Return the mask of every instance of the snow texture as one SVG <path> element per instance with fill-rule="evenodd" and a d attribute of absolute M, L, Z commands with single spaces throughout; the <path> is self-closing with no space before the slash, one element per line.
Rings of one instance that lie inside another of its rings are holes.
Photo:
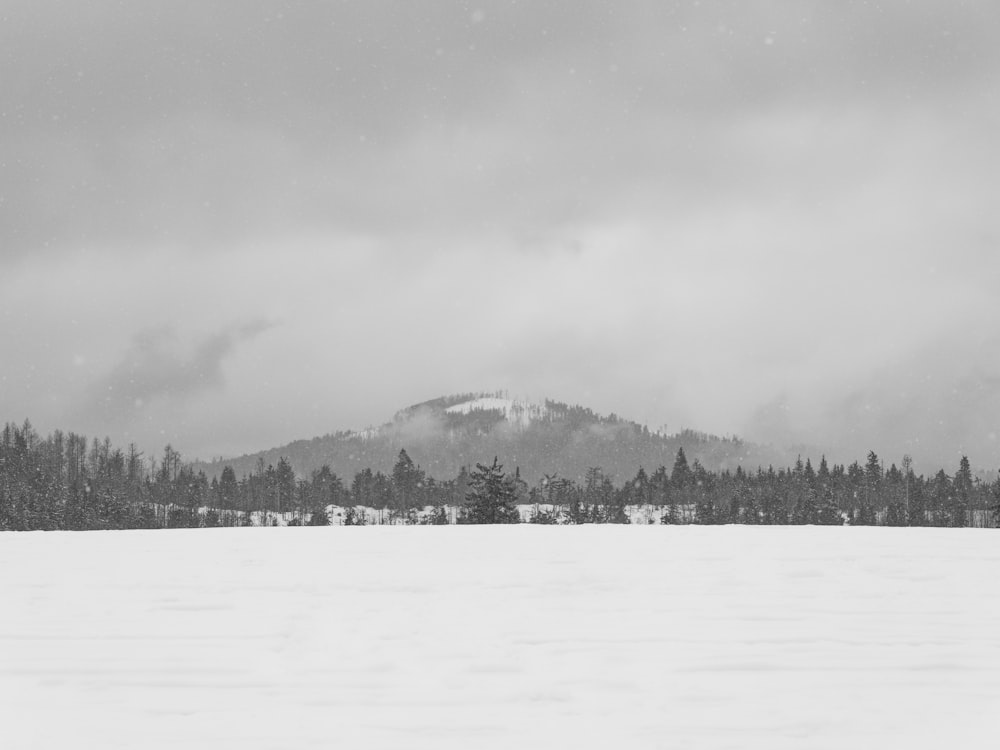
<path fill-rule="evenodd" d="M 1000 740 L 1000 543 L 995 532 L 983 530 L 777 527 L 346 527 L 0 534 L 0 745 L 5 748 L 198 748 L 252 750 L 259 748 L 637 748 L 802 750 L 812 748 L 996 748 Z"/>
<path fill-rule="evenodd" d="M 547 416 L 548 410 L 546 406 L 516 399 L 497 397 L 479 397 L 444 409 L 448 413 L 467 415 L 476 411 L 498 411 L 503 413 L 506 421 L 524 427 L 528 426 L 531 422 Z"/>

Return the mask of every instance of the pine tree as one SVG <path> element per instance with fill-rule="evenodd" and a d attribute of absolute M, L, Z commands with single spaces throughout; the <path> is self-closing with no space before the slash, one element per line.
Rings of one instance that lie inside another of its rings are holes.
<path fill-rule="evenodd" d="M 788 522 L 784 499 L 778 494 L 781 490 L 781 475 L 775 473 L 773 466 L 769 466 L 767 473 L 762 475 L 761 480 L 762 485 L 761 510 L 761 522 L 766 525 L 782 525 Z"/>
<path fill-rule="evenodd" d="M 674 487 L 681 488 L 688 486 L 691 481 L 691 471 L 683 447 L 679 447 L 677 452 L 674 464 L 671 472 L 670 481 Z"/>
<path fill-rule="evenodd" d="M 922 499 L 922 494 L 918 493 L 918 488 L 912 467 L 912 457 L 906 453 L 902 460 L 903 482 L 903 499 L 906 517 L 906 526 L 920 526 L 924 524 L 924 515 Z"/>
<path fill-rule="evenodd" d="M 695 513 L 695 522 L 701 524 L 715 524 L 719 522 L 718 515 L 713 496 L 713 484 L 712 477 L 696 459 L 693 464 L 692 473 Z"/>
<path fill-rule="evenodd" d="M 943 469 L 940 469 L 932 481 L 931 488 L 933 509 L 932 513 L 933 525 L 938 526 L 947 525 L 948 512 L 951 507 L 953 499 L 952 482 Z"/>
<path fill-rule="evenodd" d="M 827 488 L 822 491 L 818 501 L 817 516 L 817 523 L 823 525 L 843 525 L 843 519 L 834 497 L 832 489 Z"/>
<path fill-rule="evenodd" d="M 994 524 L 1000 526 L 1000 476 L 993 485 L 992 494 L 993 503 L 990 510 L 992 511 Z"/>
<path fill-rule="evenodd" d="M 365 468 L 355 474 L 351 488 L 351 495 L 355 504 L 361 506 L 372 507 L 376 507 L 375 476 L 370 468 Z"/>
<path fill-rule="evenodd" d="M 308 525 L 311 526 L 325 526 L 330 525 L 330 519 L 325 509 L 320 509 L 312 512 L 309 518 Z"/>
<path fill-rule="evenodd" d="M 667 505 L 666 511 L 664 513 L 661 518 L 661 524 L 666 525 L 679 525 L 681 522 L 680 513 L 676 504 L 671 503 Z"/>
<path fill-rule="evenodd" d="M 602 504 L 602 500 L 601 489 L 604 476 L 602 470 L 598 467 L 590 467 L 586 470 L 584 482 L 584 503 L 588 506 L 594 506 Z M 642 472 L 641 466 L 639 471 Z"/>
<path fill-rule="evenodd" d="M 922 477 L 918 480 L 911 476 L 908 482 L 906 491 L 908 511 L 907 512 L 907 524 L 910 526 L 923 526 L 927 524 L 926 502 L 925 491 L 925 484 Z"/>
<path fill-rule="evenodd" d="M 819 503 L 814 490 L 810 488 L 803 489 L 796 499 L 796 502 L 791 515 L 791 523 L 798 525 L 814 525 L 819 523 Z"/>
<path fill-rule="evenodd" d="M 409 510 L 422 505 L 420 494 L 423 487 L 425 477 L 423 471 L 417 467 L 404 449 L 399 454 L 392 471 L 392 485 L 397 511 L 404 517 L 408 515 Z"/>
<path fill-rule="evenodd" d="M 474 524 L 520 523 L 520 517 L 516 502 L 516 490 L 511 480 L 506 477 L 502 467 L 495 456 L 492 465 L 476 464 L 476 470 L 470 474 L 470 487 L 465 499 L 467 513 L 466 522 Z"/>
<path fill-rule="evenodd" d="M 349 506 L 344 510 L 343 525 L 346 526 L 362 526 L 367 525 L 368 520 L 363 511 L 359 511 L 355 506 Z"/>
<path fill-rule="evenodd" d="M 907 502 L 907 492 L 905 475 L 893 463 L 885 475 L 884 489 L 882 493 L 886 506 L 885 525 L 890 526 L 905 526 L 908 522 L 906 506 Z"/>
<path fill-rule="evenodd" d="M 602 522 L 614 524 L 630 524 L 631 520 L 628 514 L 626 506 L 617 502 L 605 507 L 605 514 Z"/>
<path fill-rule="evenodd" d="M 950 525 L 954 527 L 963 527 L 967 525 L 967 513 L 970 503 L 970 499 L 973 489 L 973 479 L 969 461 L 966 456 L 962 456 L 959 469 L 953 480 L 954 495 L 949 515 Z"/>
<path fill-rule="evenodd" d="M 296 493 L 296 482 L 294 472 L 288 459 L 280 456 L 274 475 L 274 488 L 276 509 L 280 514 L 293 510 Z"/>

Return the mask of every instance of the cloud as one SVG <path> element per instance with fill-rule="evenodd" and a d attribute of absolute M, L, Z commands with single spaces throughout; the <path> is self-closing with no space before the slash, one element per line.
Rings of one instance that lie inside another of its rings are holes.
<path fill-rule="evenodd" d="M 191 347 L 184 347 L 173 327 L 163 326 L 142 330 L 134 336 L 122 360 L 91 386 L 87 409 L 96 410 L 116 420 L 126 420 L 154 402 L 165 400 L 177 406 L 205 391 L 221 389 L 224 384 L 223 363 L 239 345 L 250 341 L 272 327 L 272 323 L 257 320 L 233 326 L 204 338 Z"/>
<path fill-rule="evenodd" d="M 873 365 L 827 386 L 825 398 L 815 398 L 815 390 L 792 383 L 782 397 L 756 411 L 745 427 L 749 435 L 781 445 L 809 445 L 815 453 L 823 449 L 832 460 L 844 462 L 860 460 L 872 449 L 888 463 L 900 463 L 904 454 L 912 456 L 917 471 L 932 473 L 942 466 L 951 471 L 965 454 L 978 469 L 995 469 L 1000 442 L 997 417 L 1000 412 L 1000 357 L 996 354 L 1000 338 L 983 326 L 975 326 L 959 337 L 952 334 L 936 337 L 899 357 L 874 360 Z"/>
<path fill-rule="evenodd" d="M 887 381 L 931 343 L 949 335 L 969 343 L 969 323 L 1000 317 L 1000 228 L 992 201 L 1000 160 L 997 146 L 1000 4 L 936 0 L 906 3 L 598 1 L 299 3 L 211 0 L 193 6 L 156 0 L 136 9 L 107 1 L 11 0 L 0 11 L 0 42 L 11 72 L 0 79 L 0 348 L 5 354 L 0 406 L 74 430 L 127 429 L 156 444 L 163 429 L 186 454 L 235 453 L 327 431 L 382 422 L 400 406 L 454 391 L 497 388 L 580 403 L 647 422 L 727 433 L 778 428 L 753 413 L 785 397 L 788 433 L 817 432 L 824 423 L 800 405 L 838 415 L 850 395 Z M 281 319 L 283 334 L 254 340 L 232 328 L 200 340 L 194 335 L 222 304 L 231 320 Z M 142 328 L 124 355 L 120 343 Z M 63 417 L 84 402 L 71 426 Z"/>
<path fill-rule="evenodd" d="M 137 13 L 108 2 L 17 2 L 7 5 L 0 41 L 18 72 L 0 79 L 0 100 L 12 103 L 0 120 L 0 194 L 6 214 L 0 230 L 3 256 L 56 251 L 80 243 L 122 245 L 177 241 L 210 248 L 302 227 L 344 229 L 384 237 L 538 237 L 589 217 L 612 216 L 637 205 L 645 211 L 687 207 L 806 179 L 805 189 L 821 193 L 828 180 L 856 178 L 857 143 L 837 136 L 836 123 L 903 136 L 912 118 L 975 122 L 996 113 L 996 102 L 985 95 L 997 85 L 1000 56 L 992 33 L 1000 14 L 996 4 L 927 1 L 874 8 L 862 3 L 782 3 L 600 2 L 484 3 L 475 7 L 428 1 L 360 4 L 208 2 L 194 10 L 163 2 Z M 809 163 L 785 164 L 770 140 L 785 135 L 793 152 L 810 147 Z"/>

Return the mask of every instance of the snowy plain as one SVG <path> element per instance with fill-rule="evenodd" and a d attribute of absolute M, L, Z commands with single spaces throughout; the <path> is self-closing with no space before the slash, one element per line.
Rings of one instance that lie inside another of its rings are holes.
<path fill-rule="evenodd" d="M 1000 535 L 994 530 L 795 527 L 603 526 L 395 527 L 390 526 L 0 534 L 0 745 L 4 748 L 199 748 L 253 750 L 260 748 L 741 748 L 1000 748 Z"/>

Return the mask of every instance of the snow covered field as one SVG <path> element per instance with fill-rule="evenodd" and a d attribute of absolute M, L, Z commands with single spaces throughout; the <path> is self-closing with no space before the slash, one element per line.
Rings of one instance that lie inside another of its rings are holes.
<path fill-rule="evenodd" d="M 523 526 L 519 527 L 349 527 L 0 534 L 0 745 L 4 748 L 206 748 L 235 750 L 321 748 L 648 748 L 885 749 L 1000 747 L 1000 534 L 992 530 L 772 527 Z"/>

